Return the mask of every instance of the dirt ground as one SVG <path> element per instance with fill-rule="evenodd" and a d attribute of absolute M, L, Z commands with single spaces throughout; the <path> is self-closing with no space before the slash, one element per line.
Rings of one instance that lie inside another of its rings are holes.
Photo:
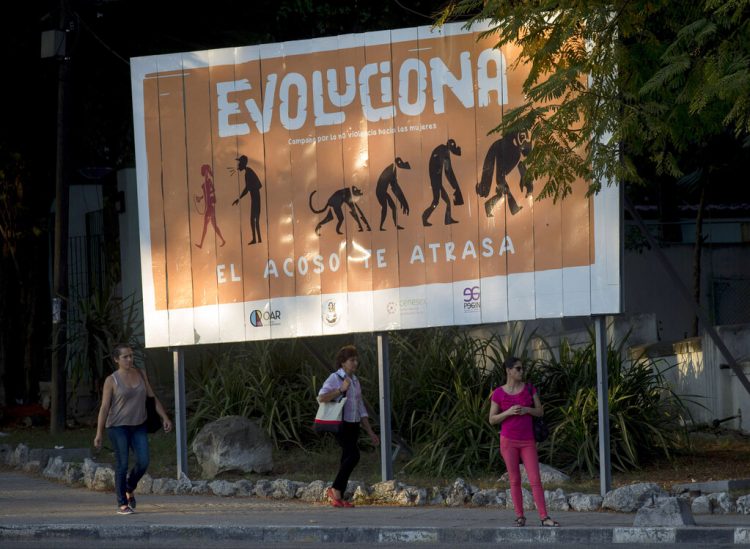
<path fill-rule="evenodd" d="M 663 460 L 645 467 L 639 471 L 613 474 L 613 484 L 622 485 L 641 480 L 656 482 L 667 488 L 675 484 L 732 479 L 750 479 L 750 436 L 734 431 L 720 429 L 693 433 L 692 438 L 693 449 L 683 451 L 674 455 L 672 461 Z"/>

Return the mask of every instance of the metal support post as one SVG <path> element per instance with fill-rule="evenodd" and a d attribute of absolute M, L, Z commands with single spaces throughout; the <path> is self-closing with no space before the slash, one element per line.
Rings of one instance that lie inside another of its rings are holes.
<path fill-rule="evenodd" d="M 608 370 L 607 357 L 608 351 L 606 329 L 604 316 L 594 316 L 595 330 L 595 340 L 597 371 L 598 426 L 600 477 L 600 491 L 602 498 L 611 488 L 610 426 L 609 421 L 608 382 Z"/>
<path fill-rule="evenodd" d="M 174 422 L 176 433 L 177 480 L 179 480 L 183 473 L 188 476 L 187 463 L 187 441 L 186 418 L 185 390 L 184 355 L 181 349 L 173 350 L 174 382 L 175 418 Z"/>
<path fill-rule="evenodd" d="M 381 473 L 382 481 L 393 480 L 391 445 L 391 413 L 390 390 L 389 353 L 389 341 L 387 332 L 377 335 L 378 361 L 379 384 L 380 423 L 381 461 Z"/>

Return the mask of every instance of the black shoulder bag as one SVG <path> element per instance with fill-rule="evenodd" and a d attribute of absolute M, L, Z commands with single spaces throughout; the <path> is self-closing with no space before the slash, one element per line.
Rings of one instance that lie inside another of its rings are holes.
<path fill-rule="evenodd" d="M 549 436 L 549 429 L 544 420 L 543 417 L 532 416 L 534 436 L 535 440 L 539 443 L 545 441 Z M 532 405 L 533 403 L 533 393 L 531 388 L 531 384 L 527 384 L 527 389 L 532 398 Z"/>
<path fill-rule="evenodd" d="M 162 421 L 156 410 L 155 403 L 155 397 L 148 396 L 147 393 L 145 404 L 147 414 L 146 425 L 148 433 L 156 433 L 162 426 Z M 146 384 L 145 376 L 139 371 L 145 386 Z"/>

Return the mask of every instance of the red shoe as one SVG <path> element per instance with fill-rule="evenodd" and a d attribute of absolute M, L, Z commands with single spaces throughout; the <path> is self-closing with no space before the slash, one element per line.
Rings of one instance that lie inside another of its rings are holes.
<path fill-rule="evenodd" d="M 346 507 L 345 502 L 340 499 L 336 498 L 332 487 L 327 490 L 326 494 L 329 499 L 332 506 L 337 507 Z"/>
<path fill-rule="evenodd" d="M 352 503 L 348 501 L 344 500 L 340 500 L 343 505 L 343 507 L 350 508 L 352 508 L 356 506 Z"/>

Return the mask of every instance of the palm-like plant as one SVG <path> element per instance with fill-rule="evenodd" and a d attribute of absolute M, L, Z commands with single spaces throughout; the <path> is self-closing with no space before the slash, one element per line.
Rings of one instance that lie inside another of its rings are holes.
<path fill-rule="evenodd" d="M 416 453 L 406 465 L 406 470 L 428 472 L 439 475 L 457 472 L 468 472 L 486 469 L 497 455 L 497 433 L 488 423 L 489 396 L 494 380 L 495 364 L 489 340 L 471 338 L 465 330 L 449 328 L 399 334 L 393 338 L 392 365 L 393 395 L 392 404 L 395 428 L 416 445 Z"/>
<path fill-rule="evenodd" d="M 595 473 L 598 468 L 598 413 L 593 333 L 589 343 L 576 349 L 563 340 L 557 356 L 548 348 L 550 359 L 533 359 L 530 344 L 536 336 L 517 325 L 505 337 L 475 338 L 459 327 L 397 332 L 391 336 L 391 389 L 392 429 L 415 449 L 404 469 L 438 476 L 496 471 L 503 466 L 498 451 L 498 430 L 487 422 L 491 391 L 504 382 L 503 361 L 509 356 L 519 356 L 528 367 L 528 379 L 539 388 L 552 436 L 540 446 L 540 455 L 547 462 L 569 470 Z M 199 365 L 190 369 L 189 430 L 194 434 L 204 423 L 232 413 L 257 418 L 278 448 L 291 444 L 305 448 L 320 446 L 321 439 L 310 429 L 316 409 L 315 396 L 333 366 L 321 365 L 316 357 L 334 357 L 340 339 L 317 339 L 315 353 L 297 341 L 270 341 L 221 348 L 220 353 L 204 352 Z M 628 471 L 656 455 L 667 455 L 685 433 L 678 425 L 686 411 L 681 398 L 673 393 L 664 379 L 662 366 L 644 357 L 629 362 L 622 359 L 625 340 L 608 348 L 610 426 L 613 467 Z M 372 336 L 353 336 L 360 353 L 360 377 L 366 402 L 377 403 L 376 350 Z"/>
<path fill-rule="evenodd" d="M 67 367 L 71 377 L 73 387 L 77 388 L 83 380 L 90 380 L 97 393 L 102 386 L 103 380 L 112 370 L 110 354 L 114 346 L 119 343 L 130 344 L 139 359 L 142 358 L 139 341 L 142 334 L 142 322 L 139 318 L 138 310 L 140 306 L 133 296 L 122 298 L 111 291 L 97 291 L 89 297 L 82 298 L 72 303 L 73 312 L 68 327 L 66 340 L 60 344 L 59 349 L 67 348 Z"/>
<path fill-rule="evenodd" d="M 613 467 L 622 471 L 638 468 L 642 463 L 658 455 L 668 457 L 673 448 L 687 437 L 682 419 L 689 415 L 682 398 L 674 393 L 664 379 L 665 365 L 642 356 L 630 361 L 622 359 L 625 340 L 610 345 L 607 352 L 610 420 L 610 447 Z M 583 347 L 574 349 L 564 341 L 560 348 L 559 359 L 553 358 L 537 367 L 536 382 L 544 399 L 545 417 L 553 427 L 549 443 L 541 448 L 542 458 L 571 471 L 580 471 L 593 475 L 599 467 L 598 411 L 595 349 L 593 340 Z"/>
<path fill-rule="evenodd" d="M 193 435 L 206 423 L 228 415 L 239 415 L 250 418 L 257 418 L 261 426 L 271 438 L 277 448 L 287 444 L 303 446 L 312 438 L 311 427 L 316 408 L 311 404 L 315 401 L 320 375 L 296 343 L 268 341 L 227 347 L 218 352 L 207 352 L 200 357 L 199 364 L 189 370 L 188 385 L 190 389 L 187 400 L 190 409 L 189 432 Z"/>

